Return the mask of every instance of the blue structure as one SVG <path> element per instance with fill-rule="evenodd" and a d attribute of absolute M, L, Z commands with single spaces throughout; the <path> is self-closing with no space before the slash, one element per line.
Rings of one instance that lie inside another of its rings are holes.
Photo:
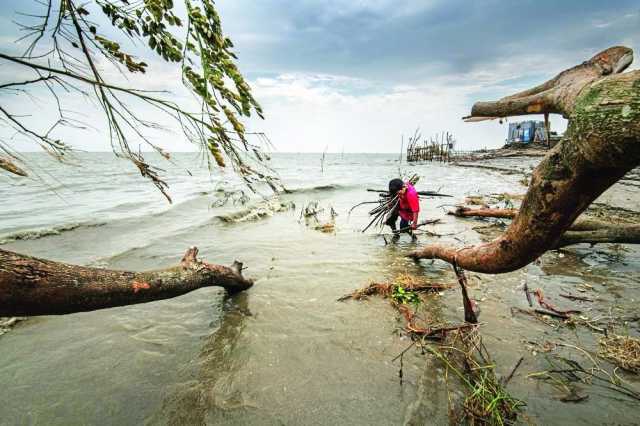
<path fill-rule="evenodd" d="M 530 120 L 516 123 L 510 123 L 508 131 L 507 144 L 516 143 L 522 143 L 527 144 L 533 142 L 546 142 L 546 135 L 544 123 L 543 121 L 537 121 Z"/>

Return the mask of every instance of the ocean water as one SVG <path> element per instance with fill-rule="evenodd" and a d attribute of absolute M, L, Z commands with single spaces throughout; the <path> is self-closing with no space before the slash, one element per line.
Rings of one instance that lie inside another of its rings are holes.
<path fill-rule="evenodd" d="M 518 176 L 435 163 L 412 166 L 398 163 L 397 155 L 328 154 L 321 169 L 321 154 L 275 154 L 270 162 L 291 194 L 250 194 L 246 205 L 230 201 L 219 207 L 220 189 L 243 189 L 232 174 L 210 173 L 196 154 L 174 154 L 172 163 L 158 161 L 168 178 L 172 205 L 127 163 L 106 154 L 80 154 L 75 165 L 61 167 L 42 155 L 29 155 L 39 179 L 23 180 L 0 177 L 0 248 L 65 262 L 117 269 L 144 270 L 175 266 L 188 246 L 199 246 L 201 258 L 224 265 L 240 259 L 257 283 L 250 291 L 228 298 L 221 289 L 207 288 L 170 300 L 79 314 L 31 318 L 0 339 L 0 424 L 54 425 L 85 424 L 400 424 L 427 419 L 446 422 L 448 407 L 435 394 L 443 390 L 440 373 L 417 351 L 405 356 L 403 385 L 398 380 L 398 363 L 391 360 L 410 344 L 396 332 L 399 324 L 389 303 L 374 298 L 364 302 L 336 302 L 337 298 L 372 281 L 383 281 L 403 272 L 425 275 L 435 280 L 455 282 L 448 265 L 440 262 L 414 262 L 405 258 L 406 252 L 427 243 L 473 244 L 482 239 L 473 229 L 479 221 L 456 219 L 444 213 L 469 195 L 525 191 Z M 593 249 L 580 247 L 565 254 L 547 253 L 538 264 L 501 276 L 470 275 L 472 295 L 482 307 L 483 335 L 502 373 L 509 371 L 522 354 L 526 357 L 521 372 L 511 381 L 512 393 L 528 402 L 528 416 L 541 424 L 576 422 L 599 425 L 612 419 L 621 424 L 632 424 L 640 414 L 638 404 L 602 390 L 591 392 L 588 405 L 559 403 L 556 389 L 526 378 L 526 373 L 542 368 L 543 360 L 530 352 L 524 342 L 568 339 L 566 331 L 546 328 L 528 318 L 511 316 L 509 307 L 526 305 L 520 286 L 524 280 L 551 296 L 587 283 L 603 302 L 589 314 L 605 312 L 613 306 L 632 307 L 640 295 L 640 255 L 634 247 Z M 439 190 L 453 197 L 421 199 L 421 218 L 440 218 L 443 222 L 428 229 L 445 237 L 421 236 L 416 244 L 405 237 L 396 244 L 387 244 L 377 231 L 359 232 L 368 221 L 367 205 L 348 212 L 357 203 L 377 199 L 367 188 L 384 188 L 391 177 L 419 174 L 418 190 Z M 319 216 L 326 219 L 332 207 L 337 213 L 335 233 L 320 233 L 300 219 L 301 207 L 315 201 L 325 210 Z M 454 321 L 463 319 L 459 293 L 454 289 L 433 298 L 433 314 Z M 598 345 L 592 334 L 580 329 L 571 336 L 584 344 Z M 520 165 L 532 160 L 516 159 L 508 161 Z M 278 212 L 283 204 L 296 207 Z"/>

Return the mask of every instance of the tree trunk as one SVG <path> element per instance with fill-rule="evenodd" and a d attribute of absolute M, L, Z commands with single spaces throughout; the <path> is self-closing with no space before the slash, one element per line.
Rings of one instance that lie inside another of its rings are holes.
<path fill-rule="evenodd" d="M 553 248 L 555 249 L 571 245 L 583 243 L 595 244 L 602 243 L 613 243 L 640 244 L 640 225 L 618 224 L 591 219 L 577 219 L 562 236 L 558 243 Z M 485 208 L 473 209 L 465 207 L 459 207 L 455 210 L 447 213 L 459 217 L 487 217 L 507 219 L 512 219 L 518 214 L 518 209 L 497 209 Z"/>
<path fill-rule="evenodd" d="M 521 99 L 515 102 L 514 97 L 473 106 L 472 116 L 502 116 L 532 113 L 559 112 L 569 118 L 568 129 L 562 141 L 549 152 L 533 172 L 531 182 L 519 212 L 503 235 L 492 242 L 461 248 L 438 245 L 427 246 L 410 254 L 415 258 L 439 258 L 469 270 L 486 273 L 502 273 L 519 269 L 537 258 L 547 250 L 557 246 L 563 234 L 583 211 L 601 194 L 640 162 L 640 71 L 602 76 L 624 69 L 630 62 L 631 50 L 626 48 L 610 48 L 592 59 L 559 75 L 556 82 L 537 95 L 527 92 L 525 97 L 531 108 L 522 108 Z"/>
<path fill-rule="evenodd" d="M 175 297 L 203 287 L 220 286 L 231 292 L 236 292 L 248 289 L 253 285 L 252 281 L 241 276 L 242 264 L 236 261 L 231 267 L 210 264 L 197 259 L 198 248 L 192 247 L 185 254 L 179 266 L 156 271 L 140 272 L 119 271 L 82 267 L 35 258 L 0 249 L 0 316 L 26 316 L 66 314 L 147 302 Z"/>
<path fill-rule="evenodd" d="M 456 210 L 446 213 L 458 217 L 481 217 L 488 218 L 513 219 L 518 213 L 518 209 L 502 209 L 482 208 L 474 209 L 460 206 Z M 578 231 L 607 230 L 623 232 L 628 229 L 630 230 L 634 225 L 617 224 L 588 218 L 579 218 L 569 227 L 568 231 Z"/>
<path fill-rule="evenodd" d="M 564 233 L 559 241 L 554 248 L 560 248 L 571 245 L 583 243 L 595 244 L 604 243 L 636 244 L 640 244 L 640 225 L 625 225 L 621 226 L 612 226 L 605 228 L 593 230 L 579 231 L 574 231 L 570 230 Z"/>

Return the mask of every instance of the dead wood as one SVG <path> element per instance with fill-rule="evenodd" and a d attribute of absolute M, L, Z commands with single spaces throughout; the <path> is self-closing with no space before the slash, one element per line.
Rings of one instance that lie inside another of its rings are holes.
<path fill-rule="evenodd" d="M 502 236 L 490 242 L 461 248 L 442 245 L 429 245 L 409 255 L 417 259 L 441 259 L 453 264 L 454 260 L 462 269 L 486 273 L 503 273 L 518 269 L 528 264 L 548 250 L 557 246 L 563 234 L 583 211 L 602 193 L 640 163 L 640 71 L 621 73 L 633 60 L 632 50 L 624 47 L 614 47 L 600 53 L 587 62 L 568 70 L 541 86 L 496 102 L 476 103 L 472 109 L 472 117 L 503 117 L 514 115 L 541 113 L 561 113 L 570 120 L 565 136 L 545 157 L 533 172 L 529 187 L 518 214 Z"/>
<path fill-rule="evenodd" d="M 253 285 L 253 281 L 242 277 L 242 263 L 235 261 L 231 267 L 211 264 L 197 259 L 198 249 L 193 247 L 188 249 L 179 266 L 156 271 L 141 272 L 119 271 L 84 267 L 35 258 L 0 249 L 0 316 L 25 316 L 66 314 L 147 302 L 175 297 L 203 287 L 214 286 L 222 287 L 232 293 L 248 289 Z"/>
<path fill-rule="evenodd" d="M 522 170 L 500 167 L 484 165 L 477 164 L 455 163 L 456 167 L 475 168 L 499 172 L 503 174 L 513 175 L 517 175 L 522 174 L 527 175 L 526 171 Z"/>
<path fill-rule="evenodd" d="M 512 315 L 517 312 L 538 318 L 538 314 L 539 315 L 547 316 L 563 320 L 571 319 L 569 315 L 557 313 L 543 309 L 535 308 L 537 309 L 524 309 L 516 307 L 512 307 L 511 310 Z"/>
<path fill-rule="evenodd" d="M 576 301 L 593 302 L 595 301 L 593 299 L 581 296 L 578 296 L 570 294 L 559 294 L 559 296 L 572 300 Z"/>
<path fill-rule="evenodd" d="M 435 191 L 416 191 L 418 195 L 422 196 L 437 197 L 453 197 L 453 196 L 445 194 L 440 193 Z M 388 194 L 389 190 L 385 190 L 368 188 L 366 190 L 369 192 L 374 192 L 382 194 Z"/>
<path fill-rule="evenodd" d="M 479 217 L 496 218 L 513 219 L 517 213 L 517 209 L 509 209 L 487 208 L 479 208 L 475 209 L 467 207 L 462 206 L 458 206 L 456 209 L 447 213 L 448 215 L 452 215 L 458 217 Z"/>
<path fill-rule="evenodd" d="M 477 327 L 477 324 L 469 322 L 464 322 L 466 323 L 444 326 L 437 326 L 429 325 L 425 327 L 417 325 L 415 313 L 406 305 L 394 302 L 393 304 L 402 315 L 405 320 L 405 331 L 410 334 L 412 338 L 419 338 L 427 340 L 432 340 L 441 341 L 445 339 L 449 333 L 453 332 Z"/>
<path fill-rule="evenodd" d="M 392 282 L 380 283 L 374 282 L 365 287 L 340 297 L 337 301 L 343 301 L 351 299 L 356 300 L 364 299 L 370 296 L 378 295 L 387 298 L 391 297 L 395 287 L 400 286 L 405 290 L 417 293 L 432 292 L 438 292 L 452 288 L 454 286 L 447 284 L 426 282 L 408 274 L 401 274 Z"/>
<path fill-rule="evenodd" d="M 523 362 L 524 358 L 525 357 L 521 356 L 510 373 L 502 382 L 502 386 L 506 386 L 510 381 L 521 364 Z"/>
<path fill-rule="evenodd" d="M 474 305 L 474 304 L 470 299 L 467 292 L 467 280 L 463 270 L 459 269 L 455 261 L 452 264 L 455 273 L 459 284 L 461 288 L 461 292 L 463 300 L 464 317 L 466 322 L 474 324 L 479 323 L 477 318 L 478 314 Z"/>
<path fill-rule="evenodd" d="M 579 314 L 582 312 L 579 310 L 561 310 L 554 307 L 544 296 L 542 289 L 538 288 L 533 293 L 535 296 L 537 301 L 540 306 L 555 314 L 563 316 L 568 316 L 572 314 Z"/>
<path fill-rule="evenodd" d="M 553 248 L 561 248 L 566 246 L 584 243 L 592 244 L 607 243 L 615 243 L 640 244 L 640 225 L 619 224 L 588 218 L 579 218 L 572 224 Z M 448 214 L 458 217 L 477 217 L 490 218 L 513 219 L 518 213 L 517 209 L 482 208 L 474 209 L 462 206 L 458 206 L 455 211 L 449 211 Z"/>
<path fill-rule="evenodd" d="M 518 209 L 498 208 L 479 208 L 475 209 L 463 206 L 458 206 L 456 210 L 450 211 L 446 214 L 458 217 L 481 217 L 488 218 L 511 219 L 515 218 L 518 213 Z M 578 218 L 568 229 L 572 231 L 585 231 L 603 229 L 618 229 L 622 226 L 615 223 L 588 218 Z"/>
<path fill-rule="evenodd" d="M 640 225 L 619 225 L 617 226 L 612 226 L 602 229 L 583 231 L 576 231 L 570 230 L 564 233 L 559 241 L 554 248 L 559 248 L 575 244 L 586 243 L 593 245 L 601 243 L 639 244 L 640 244 Z"/>
<path fill-rule="evenodd" d="M 533 307 L 533 303 L 531 297 L 531 293 L 529 290 L 527 282 L 525 281 L 523 288 L 525 294 L 529 307 Z"/>
<path fill-rule="evenodd" d="M 436 283 L 430 283 L 419 277 L 409 274 L 401 274 L 391 282 L 385 283 L 372 283 L 365 287 L 339 298 L 338 301 L 344 301 L 350 299 L 361 300 L 374 295 L 380 296 L 389 300 L 391 305 L 401 314 L 405 321 L 404 329 L 413 339 L 442 340 L 451 332 L 478 326 L 477 324 L 469 322 L 462 324 L 447 325 L 437 324 L 429 324 L 422 326 L 417 324 L 417 317 L 406 302 L 407 299 L 398 298 L 395 292 L 401 287 L 404 295 L 433 292 L 436 293 L 453 287 L 452 285 Z"/>

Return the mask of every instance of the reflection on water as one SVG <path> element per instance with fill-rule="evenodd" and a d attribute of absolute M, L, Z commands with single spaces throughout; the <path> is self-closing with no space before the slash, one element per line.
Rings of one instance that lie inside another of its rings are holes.
<path fill-rule="evenodd" d="M 246 362 L 236 348 L 245 326 L 245 318 L 251 315 L 248 306 L 249 293 L 240 293 L 227 300 L 223 309 L 223 317 L 219 328 L 207 337 L 197 359 L 190 368 L 194 370 L 194 379 L 173 385 L 164 400 L 160 411 L 155 417 L 153 422 L 175 425 L 194 424 L 216 424 L 224 420 L 224 413 L 229 410 L 250 410 L 251 404 L 244 400 L 242 392 L 233 388 L 234 377 Z"/>

